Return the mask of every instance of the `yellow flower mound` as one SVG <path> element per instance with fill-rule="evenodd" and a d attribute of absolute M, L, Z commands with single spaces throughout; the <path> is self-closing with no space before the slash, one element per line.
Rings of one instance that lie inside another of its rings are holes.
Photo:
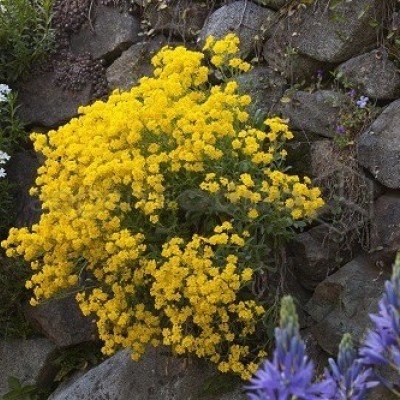
<path fill-rule="evenodd" d="M 39 169 L 35 187 L 30 192 L 38 195 L 44 207 L 40 222 L 29 229 L 11 229 L 8 239 L 2 243 L 10 257 L 21 256 L 31 263 L 33 275 L 27 285 L 34 293 L 32 305 L 70 288 L 79 292 L 77 298 L 84 314 L 96 316 L 100 338 L 104 341 L 104 354 L 111 354 L 122 347 L 131 348 L 135 360 L 143 354 L 147 345 L 169 345 L 176 354 L 195 354 L 215 362 L 221 371 L 234 371 L 247 380 L 265 354 L 262 343 L 254 352 L 254 339 L 268 304 L 258 300 L 251 291 L 252 277 L 269 264 L 268 258 L 261 261 L 261 247 L 265 248 L 271 236 L 260 234 L 262 227 L 271 227 L 275 239 L 284 235 L 295 221 L 311 219 L 323 204 L 319 189 L 310 187 L 310 181 L 283 173 L 284 142 L 293 137 L 287 126 L 280 118 L 267 119 L 262 127 L 253 127 L 246 109 L 251 100 L 249 96 L 238 93 L 238 86 L 232 77 L 237 73 L 249 69 L 248 64 L 238 58 L 238 39 L 232 34 L 219 41 L 209 39 L 206 45 L 211 61 L 225 78 L 220 84 L 211 84 L 208 79 L 213 71 L 204 54 L 181 47 L 165 47 L 153 58 L 154 76 L 144 78 L 129 92 L 114 92 L 108 99 L 80 109 L 80 116 L 47 136 L 42 134 L 32 134 L 36 151 L 43 153 L 46 162 Z"/>

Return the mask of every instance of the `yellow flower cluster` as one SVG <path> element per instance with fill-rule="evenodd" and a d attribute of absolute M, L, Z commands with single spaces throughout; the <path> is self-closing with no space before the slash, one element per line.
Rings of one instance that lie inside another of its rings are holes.
<path fill-rule="evenodd" d="M 232 142 L 233 156 L 239 159 L 243 157 L 250 158 L 253 164 L 263 166 L 255 169 L 253 175 L 246 173 L 241 174 L 234 180 L 227 179 L 226 175 L 220 178 L 214 173 L 207 174 L 204 181 L 200 184 L 200 188 L 211 193 L 221 193 L 232 203 L 242 203 L 241 208 L 251 220 L 266 214 L 265 208 L 270 206 L 274 209 L 287 210 L 294 220 L 313 218 L 317 210 L 323 206 L 320 189 L 308 186 L 312 182 L 305 176 L 303 184 L 298 176 L 287 174 L 271 167 L 283 161 L 287 153 L 281 148 L 285 141 L 294 137 L 282 119 L 276 117 L 267 119 L 264 123 L 266 128 L 266 132 L 250 127 L 240 131 L 237 136 Z"/>
<path fill-rule="evenodd" d="M 217 40 L 212 36 L 207 37 L 203 50 L 211 52 L 211 62 L 215 67 L 220 68 L 228 68 L 244 72 L 248 72 L 251 68 L 251 64 L 250 64 L 243 60 L 238 56 L 239 50 L 239 39 L 236 35 L 232 33 L 227 35 L 226 37 L 220 40 Z"/>
<path fill-rule="evenodd" d="M 162 246 L 161 256 L 159 260 L 142 258 L 133 268 L 125 268 L 122 275 L 109 274 L 111 295 L 99 288 L 94 289 L 89 295 L 79 294 L 78 299 L 84 315 L 96 314 L 98 318 L 99 335 L 104 342 L 103 353 L 112 355 L 120 346 L 134 349 L 133 358 L 138 359 L 149 343 L 154 346 L 161 344 L 170 346 L 176 354 L 194 353 L 199 357 L 205 357 L 218 364 L 218 368 L 224 372 L 231 371 L 239 374 L 245 379 L 249 379 L 256 369 L 264 353 L 260 351 L 255 357 L 251 355 L 249 347 L 237 343 L 255 332 L 257 323 L 265 312 L 264 308 L 253 300 L 238 300 L 240 289 L 251 281 L 253 273 L 251 268 L 242 269 L 239 265 L 239 257 L 231 252 L 244 246 L 244 239 L 234 232 L 232 223 L 226 222 L 214 229 L 215 233 L 208 238 L 196 235 L 187 243 L 181 238 L 176 237 L 171 239 Z M 154 301 L 150 309 L 141 301 L 140 292 L 147 289 Z M 215 249 L 220 253 L 229 247 L 230 254 L 226 256 L 217 255 Z M 225 352 L 225 348 L 230 348 L 229 352 Z"/>
<path fill-rule="evenodd" d="M 31 228 L 11 229 L 8 239 L 2 243 L 8 256 L 23 256 L 31 265 L 33 276 L 26 284 L 34 293 L 33 304 L 71 287 L 80 292 L 77 297 L 82 311 L 95 316 L 106 354 L 111 354 L 120 347 L 132 348 L 134 358 L 138 359 L 148 345 L 168 344 L 178 354 L 193 353 L 217 363 L 220 371 L 233 371 L 248 379 L 263 354 L 251 352 L 249 343 L 253 340 L 265 307 L 256 301 L 249 287 L 253 276 L 253 268 L 260 268 L 260 261 L 251 259 L 258 249 L 254 226 L 281 220 L 310 219 L 323 203 L 318 189 L 310 187 L 310 182 L 280 171 L 285 157 L 284 142 L 293 137 L 283 119 L 266 119 L 263 130 L 252 126 L 246 108 L 252 102 L 249 96 L 239 94 L 234 79 L 213 86 L 209 82 L 210 67 L 205 66 L 204 54 L 181 47 L 165 47 L 153 58 L 154 76 L 144 78 L 129 92 L 116 91 L 107 99 L 79 109 L 80 116 L 47 135 L 33 133 L 34 147 L 46 157 L 31 194 L 39 196 L 44 210 L 40 222 Z M 215 219 L 207 224 L 204 217 L 201 224 L 192 221 L 182 205 L 182 195 L 194 190 L 213 199 L 206 211 Z M 209 39 L 206 46 L 228 64 L 238 56 L 238 39 L 232 35 L 220 41 Z M 283 233 L 275 230 L 274 238 Z"/>

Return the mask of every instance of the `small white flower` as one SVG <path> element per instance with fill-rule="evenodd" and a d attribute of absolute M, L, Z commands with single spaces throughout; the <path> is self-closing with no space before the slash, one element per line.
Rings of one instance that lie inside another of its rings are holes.
<path fill-rule="evenodd" d="M 4 84 L 0 84 L 0 102 L 4 102 L 8 101 L 8 96 L 11 92 L 11 88 L 8 85 Z"/>
<path fill-rule="evenodd" d="M 1 0 L 0 1 L 0 13 L 5 13 L 7 11 L 6 7 L 2 4 Z"/>
<path fill-rule="evenodd" d="M 6 172 L 4 168 L 0 168 L 0 178 L 5 178 L 7 176 Z"/>
<path fill-rule="evenodd" d="M 10 156 L 5 152 L 0 150 L 0 164 L 4 164 L 8 161 L 10 160 Z"/>

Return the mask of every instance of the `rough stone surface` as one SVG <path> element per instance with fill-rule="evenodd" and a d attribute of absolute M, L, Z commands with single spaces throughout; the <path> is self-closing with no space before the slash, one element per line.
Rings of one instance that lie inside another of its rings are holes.
<path fill-rule="evenodd" d="M 239 89 L 245 93 L 251 96 L 252 100 L 249 110 L 252 115 L 260 114 L 264 117 L 274 111 L 286 88 L 286 80 L 281 76 L 269 68 L 267 67 L 256 67 L 249 72 L 238 77 L 237 80 L 239 84 Z"/>
<path fill-rule="evenodd" d="M 375 251 L 374 258 L 381 260 L 390 265 L 393 261 L 396 253 L 400 248 L 400 195 L 396 193 L 389 193 L 378 198 L 374 205 L 372 222 L 371 223 L 371 249 Z"/>
<path fill-rule="evenodd" d="M 151 63 L 151 57 L 166 43 L 166 39 L 162 36 L 159 36 L 148 41 L 138 43 L 133 45 L 127 50 L 123 52 L 121 56 L 110 65 L 107 70 L 107 79 L 110 89 L 115 89 L 119 88 L 125 90 L 129 89 L 136 84 L 141 77 L 150 75 L 153 70 Z"/>
<path fill-rule="evenodd" d="M 29 77 L 29 79 L 18 85 L 18 96 L 20 107 L 18 110 L 18 115 L 23 122 L 28 125 L 36 125 L 48 127 L 54 127 L 62 124 L 77 115 L 78 106 L 87 105 L 90 101 L 91 89 L 91 85 L 86 86 L 81 92 L 73 92 L 61 89 L 56 83 L 56 74 L 52 72 L 40 72 Z"/>
<path fill-rule="evenodd" d="M 156 32 L 160 32 L 167 36 L 171 35 L 178 36 L 184 40 L 193 38 L 200 32 L 209 13 L 209 5 L 205 2 L 195 2 L 188 0 L 179 0 L 164 8 L 160 9 L 159 4 L 150 3 L 150 4 L 145 10 L 144 16 L 149 21 L 150 25 Z"/>
<path fill-rule="evenodd" d="M 16 218 L 12 225 L 19 227 L 31 226 L 39 221 L 41 213 L 41 205 L 38 199 L 29 195 L 29 190 L 34 184 L 37 173 L 39 162 L 35 155 L 32 151 L 25 151 L 20 153 L 14 154 L 7 165 L 7 172 L 9 181 L 15 186 L 13 191 L 15 200 L 15 214 Z"/>
<path fill-rule="evenodd" d="M 94 399 L 101 400 L 111 399 L 126 400 L 193 400 L 197 398 L 203 390 L 206 379 L 211 376 L 209 368 L 205 365 L 189 364 L 182 359 L 174 358 L 162 354 L 162 350 L 152 351 L 141 359 L 140 363 L 131 360 L 129 351 L 125 350 L 118 353 L 84 375 L 62 391 L 58 391 L 49 398 L 49 400 L 90 400 Z M 221 396 L 205 396 L 203 400 L 243 400 L 245 396 L 237 391 Z"/>
<path fill-rule="evenodd" d="M 376 120 L 367 131 L 360 136 L 358 140 L 358 160 L 360 164 L 369 170 L 376 179 L 384 185 L 390 188 L 396 189 L 400 188 L 400 99 L 389 105 Z"/>
<path fill-rule="evenodd" d="M 340 110 L 340 106 L 344 101 L 345 95 L 334 91 L 326 90 L 321 90 L 313 93 L 302 91 L 297 91 L 291 96 L 290 101 L 283 103 L 280 107 L 280 111 L 284 118 L 288 118 L 290 127 L 294 130 L 299 130 L 314 133 L 326 137 L 333 137 L 335 134 L 335 124 L 338 119 Z"/>
<path fill-rule="evenodd" d="M 366 329 L 370 325 L 369 313 L 377 312 L 377 305 L 384 289 L 384 280 L 388 278 L 387 274 L 379 268 L 365 256 L 359 256 L 344 266 L 337 272 L 326 279 L 318 285 L 312 298 L 304 309 L 309 313 L 315 322 L 312 332 L 320 347 L 331 355 L 336 354 L 343 333 L 349 333 L 361 339 Z"/>
<path fill-rule="evenodd" d="M 344 61 L 371 48 L 376 41 L 376 29 L 371 22 L 382 18 L 384 3 L 380 0 L 371 0 L 341 1 L 334 7 L 330 6 L 330 0 L 323 0 L 315 3 L 315 5 L 308 7 L 304 10 L 302 22 L 298 26 L 295 32 L 293 32 L 293 45 L 300 53 L 317 60 L 332 63 L 339 63 Z"/>
<path fill-rule="evenodd" d="M 232 32 L 236 33 L 240 39 L 240 48 L 243 55 L 245 56 L 255 49 L 264 37 L 268 37 L 276 20 L 276 13 L 270 9 L 256 5 L 250 1 L 239 0 L 223 6 L 212 13 L 207 20 L 205 25 L 200 34 L 200 42 L 203 43 L 207 37 L 211 35 L 217 38 L 221 38 Z"/>
<path fill-rule="evenodd" d="M 100 58 L 108 60 L 116 57 L 124 50 L 134 43 L 138 41 L 138 35 L 140 27 L 140 21 L 135 17 L 126 13 L 122 13 L 115 7 L 107 7 L 100 4 L 94 7 L 93 11 L 89 17 L 90 21 L 83 26 L 80 31 L 71 37 L 71 48 L 74 53 L 79 54 L 88 52 L 96 59 Z"/>
<path fill-rule="evenodd" d="M 59 347 L 66 347 L 76 345 L 96 339 L 96 325 L 88 318 L 83 316 L 73 296 L 71 295 L 63 298 L 50 300 L 38 306 L 34 307 L 28 307 L 26 311 L 27 317 L 39 328 L 42 333 Z"/>
<path fill-rule="evenodd" d="M 379 49 L 353 58 L 339 66 L 338 72 L 346 82 L 356 87 L 365 95 L 378 100 L 388 100 L 400 97 L 400 74 L 395 64 L 388 57 L 388 52 L 384 49 Z"/>
<path fill-rule="evenodd" d="M 273 70 L 278 72 L 290 82 L 295 83 L 307 82 L 316 77 L 317 71 L 324 68 L 326 64 L 293 50 L 294 33 L 298 24 L 298 12 L 282 20 L 272 29 L 269 39 L 265 43 L 263 50 L 263 57 L 268 64 Z"/>
<path fill-rule="evenodd" d="M 6 341 L 0 341 L 0 397 L 8 392 L 8 378 L 13 377 L 17 378 L 24 385 L 30 384 L 45 388 L 51 384 L 56 373 L 56 369 L 52 363 L 53 358 L 55 354 L 55 348 L 53 344 L 46 339 L 39 338 L 26 340 L 22 339 L 17 339 Z"/>
<path fill-rule="evenodd" d="M 350 255 L 348 249 L 342 248 L 337 236 L 326 227 L 322 225 L 320 225 L 299 234 L 287 247 L 294 273 L 301 285 L 308 290 L 314 290 L 320 282 L 321 282 L 344 263 L 343 260 L 348 260 Z"/>

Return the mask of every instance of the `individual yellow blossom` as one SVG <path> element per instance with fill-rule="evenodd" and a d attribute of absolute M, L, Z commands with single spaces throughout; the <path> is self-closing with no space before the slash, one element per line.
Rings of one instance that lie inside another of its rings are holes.
<path fill-rule="evenodd" d="M 247 215 L 248 215 L 248 217 L 252 219 L 256 219 L 259 215 L 258 211 L 257 210 L 253 208 L 253 209 L 250 210 Z"/>

